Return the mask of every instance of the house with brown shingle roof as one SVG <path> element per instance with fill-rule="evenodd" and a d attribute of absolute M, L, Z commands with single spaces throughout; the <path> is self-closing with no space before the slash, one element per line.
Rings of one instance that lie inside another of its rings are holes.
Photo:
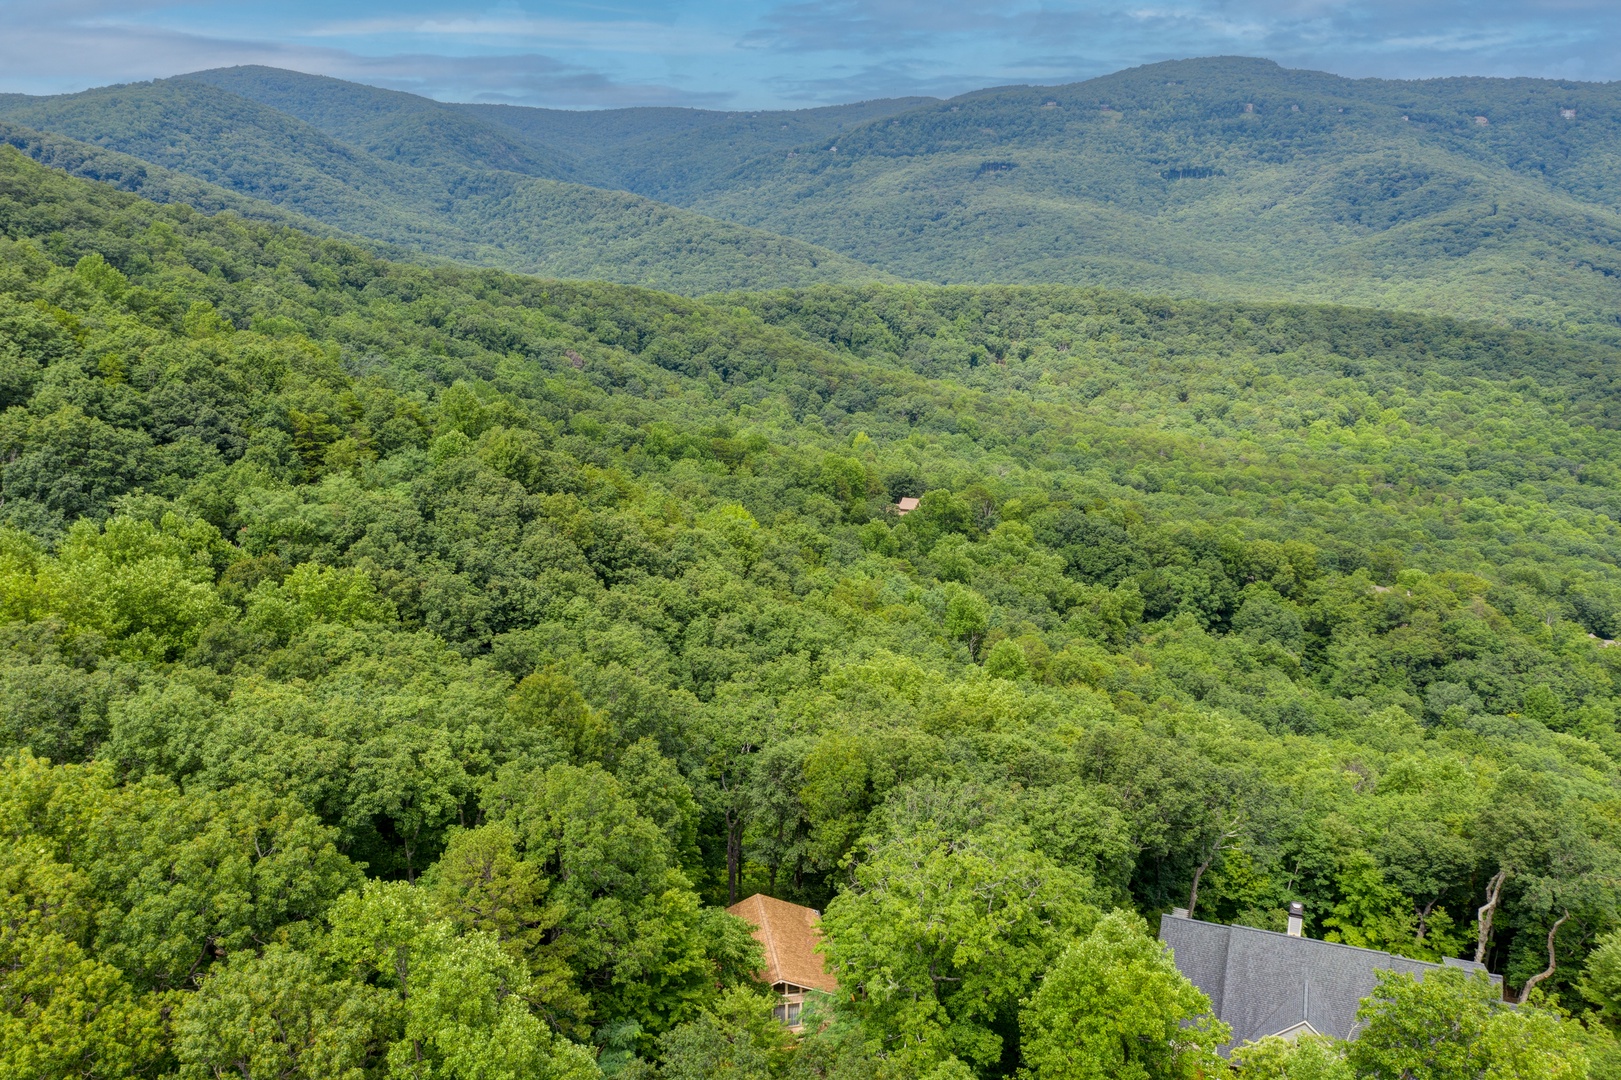
<path fill-rule="evenodd" d="M 760 976 L 781 999 L 775 1011 L 778 1018 L 795 1031 L 800 1030 L 800 1016 L 808 994 L 829 994 L 837 991 L 837 981 L 827 970 L 816 948 L 821 939 L 819 911 L 757 893 L 728 908 L 728 912 L 751 924 L 754 938 L 761 944 L 767 966 Z"/>

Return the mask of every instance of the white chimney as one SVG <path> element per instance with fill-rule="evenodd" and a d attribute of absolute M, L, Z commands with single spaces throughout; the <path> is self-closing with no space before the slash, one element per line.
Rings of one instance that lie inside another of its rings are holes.
<path fill-rule="evenodd" d="M 1304 906 L 1301 902 L 1292 902 L 1288 907 L 1287 934 L 1294 937 L 1303 937 Z"/>

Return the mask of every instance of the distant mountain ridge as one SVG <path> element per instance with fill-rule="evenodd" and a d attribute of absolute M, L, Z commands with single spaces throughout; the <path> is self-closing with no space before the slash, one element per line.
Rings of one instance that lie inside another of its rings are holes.
<path fill-rule="evenodd" d="M 764 149 L 788 149 L 832 137 L 870 122 L 937 101 L 933 98 L 911 97 L 789 111 L 719 111 L 671 107 L 645 107 L 605 110 L 559 110 L 499 104 L 443 103 L 401 92 L 260 66 L 246 66 L 203 71 L 177 77 L 177 81 L 201 82 L 282 111 L 385 160 L 422 165 L 457 159 L 461 164 L 643 192 L 627 178 L 649 172 L 649 157 L 669 157 L 677 146 L 687 157 L 719 159 L 717 147 L 752 154 Z"/>
<path fill-rule="evenodd" d="M 421 168 L 450 167 L 505 171 L 554 180 L 573 180 L 579 169 L 571 156 L 537 146 L 506 129 L 456 107 L 411 94 L 266 67 L 240 67 L 205 71 L 178 77 L 174 83 L 209 86 L 277 110 L 384 161 Z"/>
<path fill-rule="evenodd" d="M 597 278 L 695 293 L 741 288 L 800 286 L 826 282 L 896 280 L 892 276 L 813 245 L 712 218 L 628 193 L 562 182 L 543 174 L 567 171 L 546 165 L 543 155 L 484 123 L 420 98 L 324 79 L 361 102 L 316 115 L 354 143 L 281 110 L 196 79 L 171 79 L 48 98 L 0 98 L 0 120 L 105 148 L 379 242 L 458 260 L 556 277 Z M 475 167 L 484 152 L 501 167 Z"/>
<path fill-rule="evenodd" d="M 1231 298 L 1279 297 L 1404 308 L 1515 322 L 1615 339 L 1621 296 L 1621 88 L 1611 85 L 1480 79 L 1406 83 L 1345 79 L 1248 60 L 1203 60 L 1156 65 L 1069 86 L 989 89 L 864 125 L 829 145 L 740 162 L 689 185 L 643 192 L 712 215 L 801 237 L 902 274 L 939 281 L 1089 282 L 1137 290 Z"/>
<path fill-rule="evenodd" d="M 154 202 L 183 204 L 208 214 L 228 211 L 250 219 L 296 228 L 320 236 L 343 236 L 351 241 L 365 242 L 364 238 L 348 236 L 326 224 L 275 205 L 121 153 L 59 135 L 46 133 L 0 120 L 0 144 L 17 150 L 39 163 L 80 178 L 105 183 Z M 390 246 L 371 241 L 370 247 L 386 249 Z"/>
<path fill-rule="evenodd" d="M 449 104 L 338 80 L 264 68 L 234 68 L 56 98 L 0 97 L 0 118 L 94 142 L 298 211 L 353 232 L 463 260 L 554 274 L 590 274 L 688 292 L 898 277 L 947 283 L 1074 283 L 1207 298 L 1305 300 L 1419 310 L 1621 342 L 1621 85 L 1524 79 L 1354 80 L 1243 57 L 1159 63 L 1067 86 L 990 88 L 949 100 L 901 99 L 796 111 L 637 109 L 573 112 L 504 105 Z"/>

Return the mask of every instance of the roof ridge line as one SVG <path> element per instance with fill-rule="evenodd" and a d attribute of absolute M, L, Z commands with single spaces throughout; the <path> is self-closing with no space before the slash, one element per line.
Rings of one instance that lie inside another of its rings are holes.
<path fill-rule="evenodd" d="M 777 943 L 777 935 L 772 925 L 772 919 L 768 905 L 764 904 L 765 894 L 757 894 L 761 899 L 758 905 L 761 912 L 763 922 L 768 925 L 763 926 L 770 954 L 767 959 L 771 970 L 780 976 L 783 972 L 778 954 Z"/>

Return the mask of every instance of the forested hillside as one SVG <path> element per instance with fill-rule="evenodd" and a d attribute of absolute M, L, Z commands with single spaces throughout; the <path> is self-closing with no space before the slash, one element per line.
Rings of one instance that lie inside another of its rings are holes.
<path fill-rule="evenodd" d="M 887 280 L 890 276 L 816 246 L 713 219 L 620 191 L 607 191 L 548 179 L 559 171 L 534 151 L 481 123 L 419 98 L 340 83 L 367 96 L 355 103 L 375 124 L 338 126 L 342 138 L 273 108 L 198 81 L 173 79 L 50 98 L 0 97 L 0 119 L 140 159 L 162 172 L 177 172 L 374 241 L 449 259 L 550 275 L 628 281 L 697 293 L 730 288 L 802 285 L 828 281 Z M 81 174 L 120 183 L 131 170 L 109 175 L 85 169 Z M 31 152 L 38 140 L 7 139 Z"/>
<path fill-rule="evenodd" d="M 1301 298 L 1454 314 L 1615 340 L 1621 208 L 1611 177 L 1621 142 L 1621 90 L 1614 85 L 1480 79 L 1395 82 L 1344 79 L 1256 60 L 1216 59 L 1157 64 L 1070 86 L 989 89 L 867 125 L 826 143 L 715 170 L 687 186 L 635 188 L 653 197 L 822 244 L 900 274 L 935 281 L 1062 281 L 1214 297 Z"/>
<path fill-rule="evenodd" d="M 438 155 L 486 168 L 502 159 L 517 171 L 632 191 L 672 186 L 674 178 L 651 179 L 673 168 L 679 180 L 688 182 L 769 150 L 789 150 L 935 101 L 929 98 L 888 99 L 802 110 L 720 111 L 670 107 L 597 110 L 560 110 L 498 105 L 445 103 L 321 76 L 259 66 L 246 66 L 198 72 L 181 78 L 212 85 L 276 109 L 391 160 L 426 161 Z"/>
<path fill-rule="evenodd" d="M 0 831 L 0 1062 L 16 1075 L 750 1077 L 1054 1077 L 1099 971 L 1162 978 L 1142 917 L 1182 904 L 1204 918 L 1274 927 L 1289 901 L 1305 903 L 1310 935 L 1432 959 L 1480 955 L 1532 1004 L 1495 1011 L 1460 979 L 1425 981 L 1440 1003 L 1397 987 L 1335 1076 L 1399 1076 L 1408 1023 L 1437 1007 L 1486 1076 L 1614 1075 L 1621 997 L 1618 883 L 1621 433 L 1615 348 L 1432 318 L 1331 308 L 1160 302 L 1072 288 L 821 288 L 697 301 L 625 287 L 408 265 L 280 225 L 159 205 L 46 169 L 0 146 Z M 756 889 L 826 909 L 827 956 L 842 985 L 833 1014 L 796 1043 L 772 1023 L 748 930 L 719 906 Z M 1177 1076 L 1215 1067 L 1198 1001 L 1147 989 L 1122 1006 L 1144 1039 L 1104 1044 L 1106 1076 L 1161 1046 Z M 1285 1075 L 1266 1057 L 1241 1065 L 1246 1078 Z M 1495 880 L 1502 899 L 1483 929 L 1475 916 Z"/>
<path fill-rule="evenodd" d="M 902 279 L 947 283 L 1071 283 L 1187 297 L 1330 302 L 1449 315 L 1621 343 L 1621 207 L 1611 175 L 1621 144 L 1621 90 L 1614 85 L 1525 79 L 1353 80 L 1240 57 L 1155 64 L 1068 86 L 992 88 L 945 101 L 901 99 L 795 111 L 614 110 L 583 112 L 443 103 L 337 80 L 256 66 L 51 98 L 0 97 L 0 117 L 108 147 L 308 215 L 349 232 L 480 265 L 651 285 L 686 292 Z"/>
<path fill-rule="evenodd" d="M 312 218 L 134 157 L 59 135 L 42 132 L 0 120 L 0 142 L 17 149 L 39 163 L 84 178 L 106 183 L 154 202 L 183 204 L 208 213 L 227 211 L 242 217 L 296 228 L 316 235 L 341 236 L 346 235 Z M 389 251 L 408 258 L 412 252 L 353 236 L 346 237 L 384 252 Z"/>

